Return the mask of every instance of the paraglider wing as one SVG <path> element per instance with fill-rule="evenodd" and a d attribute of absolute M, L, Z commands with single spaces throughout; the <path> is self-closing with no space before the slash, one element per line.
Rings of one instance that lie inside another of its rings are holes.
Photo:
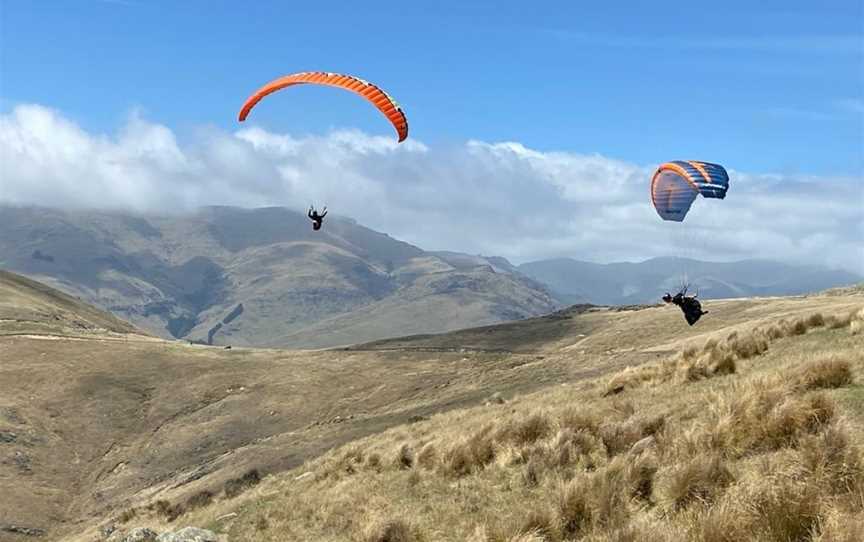
<path fill-rule="evenodd" d="M 407 118 L 398 103 L 377 86 L 354 76 L 327 72 L 301 72 L 282 77 L 268 83 L 257 90 L 244 103 L 239 114 L 239 121 L 245 121 L 252 108 L 267 95 L 287 87 L 300 84 L 317 84 L 342 88 L 358 94 L 373 104 L 392 123 L 398 134 L 399 142 L 406 140 L 408 133 Z"/>
<path fill-rule="evenodd" d="M 713 198 L 724 199 L 728 190 L 729 184 L 729 178 L 725 168 L 717 164 L 694 161 L 687 162 L 699 171 L 702 178 L 697 181 L 701 195 L 707 198 Z"/>
<path fill-rule="evenodd" d="M 729 182 L 728 175 L 723 167 L 716 164 L 694 161 L 673 161 L 661 165 L 652 179 L 651 186 L 651 196 L 653 204 L 660 217 L 664 220 L 679 222 L 683 221 L 696 197 L 700 194 L 707 198 L 725 198 Z"/>

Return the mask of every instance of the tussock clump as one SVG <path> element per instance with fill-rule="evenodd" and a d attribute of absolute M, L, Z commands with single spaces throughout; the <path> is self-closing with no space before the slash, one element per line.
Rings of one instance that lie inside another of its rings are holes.
<path fill-rule="evenodd" d="M 591 532 L 579 542 L 680 542 L 686 539 L 686 535 L 679 529 L 667 523 L 660 524 L 638 517 L 624 526 L 616 526 L 605 532 Z"/>
<path fill-rule="evenodd" d="M 544 468 L 541 460 L 536 457 L 532 457 L 528 462 L 522 472 L 522 481 L 526 487 L 535 487 L 539 485 L 543 475 Z"/>
<path fill-rule="evenodd" d="M 600 424 L 602 420 L 596 410 L 582 410 L 570 407 L 561 414 L 558 420 L 558 425 L 563 429 L 568 429 L 575 433 L 582 431 L 596 435 L 599 430 Z"/>
<path fill-rule="evenodd" d="M 656 493 L 660 504 L 669 510 L 676 511 L 682 510 L 694 502 L 702 504 L 711 504 L 734 480 L 722 458 L 717 454 L 696 456 L 685 463 L 668 469 L 658 474 Z"/>
<path fill-rule="evenodd" d="M 809 433 L 814 433 L 833 420 L 835 413 L 834 403 L 824 395 L 818 394 L 803 398 L 797 397 L 789 397 L 777 406 L 765 417 L 761 432 L 761 442 L 770 449 L 779 449 L 785 447 L 795 447 L 801 437 Z M 758 443 L 753 442 L 753 446 L 758 448 Z"/>
<path fill-rule="evenodd" d="M 214 494 L 208 490 L 202 490 L 189 497 L 185 502 L 185 507 L 187 511 L 190 511 L 198 508 L 202 508 L 208 506 L 213 502 Z"/>
<path fill-rule="evenodd" d="M 697 453 L 700 448 L 712 449 L 730 458 L 739 457 L 755 452 L 776 450 L 796 446 L 801 437 L 817 432 L 832 421 L 835 415 L 834 403 L 824 395 L 818 394 L 801 395 L 795 388 L 777 380 L 754 380 L 724 397 L 719 398 L 711 408 L 711 413 L 707 424 L 696 428 L 695 432 L 687 439 L 679 439 L 679 445 L 689 445 L 687 454 Z"/>
<path fill-rule="evenodd" d="M 495 459 L 495 451 L 492 439 L 488 436 L 487 431 L 481 431 L 468 439 L 452 446 L 442 455 L 440 465 L 443 474 L 453 477 L 463 477 L 484 468 Z"/>
<path fill-rule="evenodd" d="M 666 423 L 666 416 L 661 414 L 653 417 L 643 419 L 638 422 L 640 431 L 642 437 L 655 435 L 665 427 Z"/>
<path fill-rule="evenodd" d="M 514 536 L 509 537 L 510 541 L 519 536 L 532 535 L 539 541 L 550 542 L 560 540 L 560 530 L 553 512 L 546 509 L 535 509 L 530 511 L 519 523 L 515 530 Z"/>
<path fill-rule="evenodd" d="M 749 359 L 760 355 L 768 350 L 768 342 L 762 337 L 751 333 L 746 335 L 737 337 L 733 340 L 727 343 L 729 351 L 733 352 L 739 359 Z"/>
<path fill-rule="evenodd" d="M 417 455 L 416 461 L 418 466 L 425 469 L 431 469 L 434 467 L 437 457 L 437 450 L 434 444 L 430 442 L 422 447 Z"/>
<path fill-rule="evenodd" d="M 825 319 L 821 313 L 814 313 L 807 317 L 806 322 L 809 328 L 821 327 L 825 325 Z"/>
<path fill-rule="evenodd" d="M 709 353 L 714 350 L 719 346 L 719 342 L 713 338 L 709 338 L 703 345 L 702 350 L 702 354 Z"/>
<path fill-rule="evenodd" d="M 400 469 L 410 469 L 414 464 L 415 457 L 412 448 L 407 444 L 403 444 L 397 452 L 394 461 L 395 466 Z"/>
<path fill-rule="evenodd" d="M 626 481 L 623 462 L 618 461 L 610 464 L 604 468 L 590 473 L 580 473 L 570 481 L 559 486 L 557 503 L 558 521 L 564 537 L 574 538 L 591 528 L 599 526 L 619 525 L 625 523 L 629 515 Z"/>
<path fill-rule="evenodd" d="M 674 358 L 655 364 L 650 364 L 637 367 L 628 367 L 612 376 L 605 386 L 603 396 L 606 397 L 619 394 L 627 389 L 636 388 L 648 383 L 657 384 L 668 381 L 674 376 L 680 365 L 685 365 L 689 363 L 690 358 L 685 359 L 682 354 Z"/>
<path fill-rule="evenodd" d="M 703 348 L 702 353 L 697 359 L 685 362 L 679 362 L 678 372 L 680 382 L 694 382 L 710 378 L 734 373 L 736 371 L 735 354 L 728 344 L 719 344 L 712 339 Z M 732 344 L 734 348 L 747 339 L 735 338 Z"/>
<path fill-rule="evenodd" d="M 679 358 L 683 361 L 690 361 L 695 360 L 699 353 L 699 349 L 696 347 L 691 345 L 683 349 L 679 354 Z"/>
<path fill-rule="evenodd" d="M 813 539 L 813 542 L 859 542 L 864 540 L 864 516 L 860 515 L 856 516 L 843 515 L 839 514 L 833 514 L 822 522 L 822 531 L 817 537 Z"/>
<path fill-rule="evenodd" d="M 119 516 L 117 520 L 120 524 L 129 522 L 137 516 L 137 510 L 134 508 L 128 508 L 122 512 Z"/>
<path fill-rule="evenodd" d="M 697 382 L 697 381 L 709 378 L 711 374 L 709 367 L 702 363 L 698 362 L 682 367 L 683 377 L 684 381 L 689 382 Z"/>
<path fill-rule="evenodd" d="M 646 453 L 641 455 L 634 460 L 628 463 L 625 472 L 625 478 L 628 484 L 630 497 L 646 501 L 650 500 L 653 492 L 655 475 L 658 471 L 658 461 L 656 456 L 650 453 Z"/>
<path fill-rule="evenodd" d="M 802 318 L 798 318 L 792 322 L 789 326 L 788 331 L 788 335 L 796 336 L 803 335 L 808 331 L 808 325 L 806 320 Z"/>
<path fill-rule="evenodd" d="M 414 542 L 420 540 L 410 525 L 406 522 L 400 519 L 393 519 L 391 520 L 378 520 L 371 523 L 364 529 L 361 540 L 364 542 Z"/>
<path fill-rule="evenodd" d="M 644 436 L 636 424 L 628 422 L 621 423 L 611 423 L 601 426 L 599 436 L 606 449 L 608 457 L 611 457 L 630 450 L 633 445 Z"/>
<path fill-rule="evenodd" d="M 185 513 L 183 505 L 179 503 L 173 504 L 166 500 L 159 500 L 149 506 L 150 509 L 155 512 L 157 516 L 164 518 L 168 523 L 173 521 Z"/>
<path fill-rule="evenodd" d="M 356 473 L 359 467 L 364 464 L 365 456 L 364 452 L 356 447 L 352 447 L 343 453 L 339 458 L 332 461 L 324 475 L 325 477 L 334 476 L 337 478 L 342 474 L 352 475 Z"/>
<path fill-rule="evenodd" d="M 229 480 L 224 484 L 224 493 L 227 498 L 232 498 L 257 485 L 261 480 L 260 472 L 256 469 L 251 469 L 244 474 L 243 476 Z"/>
<path fill-rule="evenodd" d="M 496 433 L 496 440 L 501 441 L 507 441 L 521 445 L 530 444 L 538 440 L 547 436 L 551 430 L 552 425 L 548 415 L 544 413 L 536 412 L 526 417 L 513 421 L 508 422 Z"/>
<path fill-rule="evenodd" d="M 606 449 L 600 438 L 584 430 L 574 432 L 569 429 L 561 429 L 552 444 L 554 455 L 553 466 L 564 468 L 582 461 L 586 466 L 594 464 L 606 456 Z"/>
<path fill-rule="evenodd" d="M 838 424 L 832 424 L 821 433 L 803 440 L 800 445 L 800 462 L 803 468 L 813 476 L 818 477 L 826 487 L 828 493 L 837 493 L 846 492 L 864 497 L 864 456 L 860 447 L 850 443 L 848 427 Z"/>
<path fill-rule="evenodd" d="M 721 357 L 710 366 L 710 369 L 712 376 L 720 376 L 734 374 L 738 368 L 734 358 L 730 352 Z"/>
<path fill-rule="evenodd" d="M 777 340 L 784 337 L 784 331 L 780 325 L 774 324 L 767 329 L 765 333 L 770 340 Z"/>
<path fill-rule="evenodd" d="M 826 318 L 826 327 L 833 329 L 840 329 L 849 326 L 852 322 L 854 313 L 843 315 L 831 315 Z"/>
<path fill-rule="evenodd" d="M 751 514 L 746 514 L 740 508 L 741 502 L 728 497 L 721 500 L 710 507 L 695 511 L 692 517 L 688 518 L 689 528 L 688 536 L 679 538 L 682 540 L 697 540 L 701 542 L 735 542 L 753 539 L 754 534 L 750 528 L 752 519 Z"/>
<path fill-rule="evenodd" d="M 800 367 L 793 373 L 789 377 L 796 386 L 806 390 L 837 388 L 851 384 L 853 380 L 851 365 L 849 361 L 836 355 L 831 355 L 808 363 Z"/>
<path fill-rule="evenodd" d="M 381 456 L 377 453 L 370 453 L 366 458 L 366 466 L 373 470 L 380 471 L 382 463 L 381 460 Z"/>
<path fill-rule="evenodd" d="M 768 540 L 807 540 L 817 529 L 821 518 L 822 504 L 820 489 L 817 484 L 797 480 L 791 476 L 775 476 L 763 481 L 749 498 L 749 506 L 757 512 L 757 520 L 752 526 L 757 533 L 761 531 Z"/>

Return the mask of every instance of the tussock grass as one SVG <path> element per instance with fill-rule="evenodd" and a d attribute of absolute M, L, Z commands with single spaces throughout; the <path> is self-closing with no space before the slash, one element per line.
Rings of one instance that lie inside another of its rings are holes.
<path fill-rule="evenodd" d="M 661 471 L 658 476 L 656 497 L 659 505 L 672 511 L 680 511 L 695 502 L 701 505 L 710 505 L 734 479 L 720 454 L 713 454 L 697 456 L 682 464 L 669 466 L 665 471 Z"/>
<path fill-rule="evenodd" d="M 186 511 L 189 511 L 208 506 L 213 502 L 215 496 L 210 490 L 202 490 L 189 497 L 185 502 L 184 507 Z"/>
<path fill-rule="evenodd" d="M 789 376 L 798 386 L 805 390 L 837 388 L 851 384 L 853 380 L 852 368 L 849 359 L 835 355 L 825 355 L 799 368 Z"/>
<path fill-rule="evenodd" d="M 382 520 L 376 519 L 365 527 L 362 542 L 414 542 L 418 540 L 410 524 L 401 519 Z"/>
<path fill-rule="evenodd" d="M 251 469 L 241 476 L 227 481 L 224 486 L 224 493 L 227 498 L 234 498 L 250 488 L 260 483 L 261 479 L 260 472 L 256 469 Z"/>
<path fill-rule="evenodd" d="M 696 347 L 690 345 L 666 360 L 620 372 L 592 386 L 566 387 L 508 401 L 505 407 L 485 407 L 438 416 L 334 451 L 302 468 L 316 474 L 306 482 L 283 482 L 267 512 L 271 527 L 263 533 L 236 521 L 231 540 L 278 540 L 284 538 L 368 541 L 384 540 L 505 542 L 626 541 L 819 541 L 860 539 L 864 506 L 864 458 L 860 428 L 833 399 L 838 390 L 853 384 L 864 363 L 864 351 L 848 331 L 831 326 L 833 316 L 819 314 L 717 334 Z M 622 392 L 606 393 L 622 385 Z"/>

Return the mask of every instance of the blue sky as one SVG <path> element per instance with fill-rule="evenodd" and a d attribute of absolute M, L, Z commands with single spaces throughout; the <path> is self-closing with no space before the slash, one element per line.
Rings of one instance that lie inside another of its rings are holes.
<path fill-rule="evenodd" d="M 428 250 L 449 250 L 505 256 L 516 263 L 559 256 L 602 262 L 680 255 L 718 261 L 760 258 L 843 267 L 864 274 L 864 3 L 857 1 L 811 2 L 505 2 L 268 2 L 108 0 L 0 0 L 0 204 L 122 209 L 149 212 L 184 211 L 205 205 L 282 206 L 300 210 L 314 203 Z M 647 198 L 651 175 L 658 164 L 676 158 L 722 163 L 730 172 L 730 190 L 724 201 L 698 198 L 684 223 L 661 221 Z M 397 145 L 394 130 L 375 109 L 351 93 L 325 87 L 294 87 L 265 98 L 242 125 L 236 119 L 241 104 L 257 87 L 281 75 L 308 69 L 351 73 L 381 85 L 404 106 L 411 127 L 408 141 Z"/>
<path fill-rule="evenodd" d="M 203 125 L 235 131 L 237 109 L 251 90 L 276 76 L 303 70 L 345 71 L 380 84 L 406 108 L 412 137 L 430 145 L 457 145 L 469 140 L 517 141 L 532 149 L 593 153 L 646 166 L 681 157 L 717 161 L 737 170 L 798 175 L 860 176 L 864 168 L 864 6 L 861 1 L 711 2 L 443 2 L 234 2 L 119 0 L 1 0 L 0 110 L 7 112 L 18 103 L 34 103 L 57 109 L 88 131 L 114 133 L 134 108 L 145 118 L 170 126 L 181 138 Z M 258 125 L 277 132 L 320 135 L 334 128 L 355 127 L 372 134 L 393 135 L 385 120 L 354 96 L 334 89 L 297 88 L 266 100 L 249 117 Z"/>

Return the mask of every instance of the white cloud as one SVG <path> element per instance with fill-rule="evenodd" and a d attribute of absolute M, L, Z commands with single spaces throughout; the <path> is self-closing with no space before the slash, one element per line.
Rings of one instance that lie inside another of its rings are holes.
<path fill-rule="evenodd" d="M 598 156 L 564 152 L 539 152 L 514 142 L 491 143 L 475 141 L 452 147 L 432 148 L 411 140 L 399 145 L 392 138 L 371 136 L 358 131 L 337 131 L 321 137 L 294 137 L 250 127 L 231 134 L 216 130 L 201 131 L 191 144 L 180 144 L 170 129 L 133 115 L 117 136 L 88 133 L 56 111 L 26 104 L 0 116 L 0 203 L 76 207 L 124 208 L 139 211 L 182 211 L 205 205 L 269 206 L 278 204 L 300 210 L 312 202 L 427 249 L 445 249 L 506 256 L 517 262 L 549 257 L 568 256 L 595 261 L 634 260 L 663 255 L 681 255 L 707 259 L 768 258 L 825 264 L 864 272 L 864 191 L 861 179 L 795 178 L 730 171 L 732 187 L 725 201 L 698 199 L 685 224 L 660 221 L 650 204 L 647 187 L 654 165 L 642 166 Z"/>

